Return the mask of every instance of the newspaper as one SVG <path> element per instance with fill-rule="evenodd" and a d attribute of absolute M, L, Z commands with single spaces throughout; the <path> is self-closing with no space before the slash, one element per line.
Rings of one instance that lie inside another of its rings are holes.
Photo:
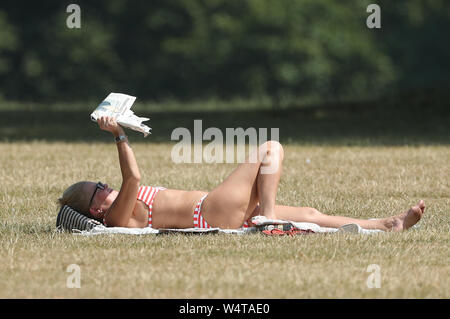
<path fill-rule="evenodd" d="M 92 121 L 97 122 L 97 119 L 103 116 L 109 116 L 115 118 L 118 124 L 136 131 L 143 133 L 145 138 L 150 132 L 151 128 L 141 123 L 150 119 L 149 118 L 139 117 L 135 115 L 130 109 L 136 99 L 136 97 L 120 93 L 110 93 L 98 106 L 92 113 L 90 117 Z"/>

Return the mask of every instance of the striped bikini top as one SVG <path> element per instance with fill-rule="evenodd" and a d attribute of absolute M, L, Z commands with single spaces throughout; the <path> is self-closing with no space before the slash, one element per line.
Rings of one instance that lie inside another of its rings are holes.
<path fill-rule="evenodd" d="M 154 199 L 155 198 L 157 193 L 161 190 L 165 190 L 167 188 L 162 187 L 142 186 L 140 186 L 138 191 L 137 200 L 144 202 L 147 206 L 149 210 L 148 215 L 148 227 L 152 227 L 152 207 Z"/>

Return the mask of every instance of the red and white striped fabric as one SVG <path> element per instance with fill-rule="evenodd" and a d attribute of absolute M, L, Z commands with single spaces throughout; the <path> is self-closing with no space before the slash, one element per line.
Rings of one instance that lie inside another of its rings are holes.
<path fill-rule="evenodd" d="M 194 213 L 194 218 L 193 220 L 194 228 L 212 228 L 206 221 L 203 217 L 201 213 L 201 206 L 204 200 L 207 196 L 208 195 L 204 195 L 198 202 L 195 208 Z M 244 222 L 244 223 L 242 227 L 244 228 L 248 228 L 249 226 L 247 222 L 248 221 Z"/>
<path fill-rule="evenodd" d="M 166 189 L 163 187 L 140 186 L 138 192 L 137 199 L 142 201 L 143 202 L 147 205 L 149 210 L 148 217 L 148 227 L 152 227 L 152 207 L 154 199 L 158 191 Z"/>
<path fill-rule="evenodd" d="M 203 201 L 206 197 L 208 195 L 204 195 L 198 202 L 195 208 L 194 213 L 194 218 L 193 220 L 194 228 L 212 228 L 206 221 L 203 217 L 201 213 L 201 205 Z"/>

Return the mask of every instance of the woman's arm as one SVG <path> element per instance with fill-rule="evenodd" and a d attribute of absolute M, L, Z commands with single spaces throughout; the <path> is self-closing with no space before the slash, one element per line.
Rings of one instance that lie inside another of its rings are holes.
<path fill-rule="evenodd" d="M 127 227 L 133 212 L 135 205 L 141 176 L 138 167 L 134 154 L 128 143 L 128 139 L 117 142 L 117 147 L 119 156 L 119 160 L 122 176 L 122 184 L 118 195 L 116 199 L 108 210 L 105 216 L 105 220 L 108 225 L 113 226 Z M 121 135 L 125 135 L 124 131 L 120 125 L 111 117 L 102 117 L 97 121 L 101 129 L 111 132 L 116 137 Z"/>

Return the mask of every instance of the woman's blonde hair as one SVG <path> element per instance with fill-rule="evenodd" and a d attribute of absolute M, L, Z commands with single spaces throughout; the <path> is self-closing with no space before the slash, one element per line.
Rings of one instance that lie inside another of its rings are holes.
<path fill-rule="evenodd" d="M 62 197 L 58 199 L 58 201 L 61 207 L 65 205 L 69 206 L 73 209 L 82 214 L 86 216 L 90 216 L 89 211 L 89 207 L 88 207 L 91 194 L 87 194 L 85 186 L 90 182 L 85 181 L 81 181 L 72 185 L 66 189 L 63 193 Z"/>

